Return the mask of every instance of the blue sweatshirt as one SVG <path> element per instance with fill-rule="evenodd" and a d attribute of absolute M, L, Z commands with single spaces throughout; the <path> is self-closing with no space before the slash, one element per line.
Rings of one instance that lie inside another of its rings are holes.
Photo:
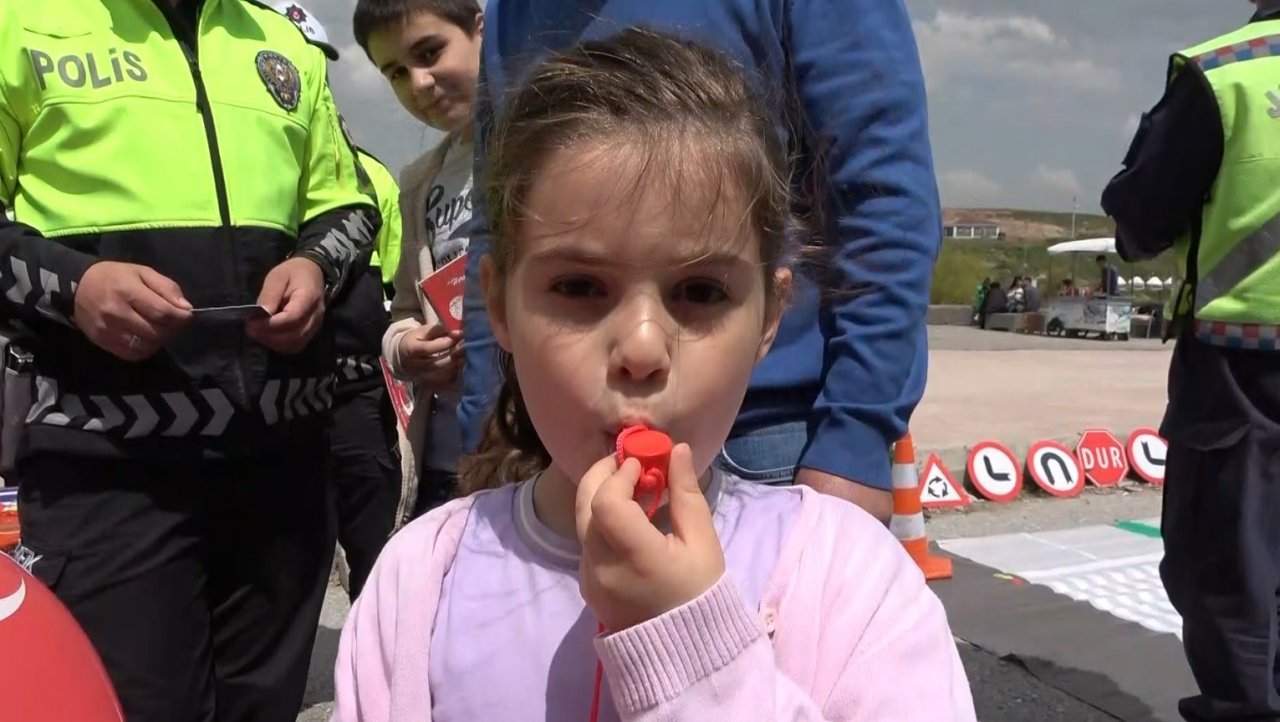
<path fill-rule="evenodd" d="M 900 0 L 492 0 L 487 7 L 477 107 L 477 189 L 483 188 L 482 161 L 495 115 L 535 61 L 581 40 L 606 37 L 628 26 L 642 24 L 712 44 L 758 73 L 761 91 L 792 102 L 777 102 L 780 126 L 806 130 L 792 141 L 802 160 L 795 178 L 813 177 L 813 168 L 824 168 L 818 199 L 828 223 L 821 229 L 828 255 L 822 298 L 811 283 L 799 286 L 770 353 L 756 368 L 734 434 L 789 421 L 808 420 L 811 437 L 799 464 L 884 489 L 891 488 L 887 447 L 901 436 L 925 386 L 927 363 L 926 315 L 932 270 L 941 240 L 940 208 L 928 134 L 924 81 L 909 18 Z M 465 359 L 460 417 L 465 448 L 474 451 L 499 386 L 492 337 L 480 292 L 479 261 L 488 244 L 483 198 L 475 198 L 464 311 Z"/>

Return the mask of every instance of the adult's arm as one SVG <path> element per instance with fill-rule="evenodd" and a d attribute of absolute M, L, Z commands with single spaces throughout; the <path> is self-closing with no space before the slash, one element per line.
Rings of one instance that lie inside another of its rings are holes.
<path fill-rule="evenodd" d="M 18 187 L 17 172 L 22 132 L 7 95 L 7 86 L 4 77 L 0 75 L 0 317 L 30 321 L 46 319 L 73 326 L 75 292 L 84 273 L 97 259 L 92 256 L 72 249 L 60 243 L 44 238 L 36 228 L 9 219 L 8 212 L 14 202 Z"/>
<path fill-rule="evenodd" d="M 1158 104 L 1144 116 L 1123 162 L 1124 169 L 1114 177 L 1103 191 L 1101 202 L 1104 211 L 1116 221 L 1117 252 L 1127 261 L 1138 261 L 1154 257 L 1172 246 L 1190 227 L 1193 219 L 1200 213 L 1221 165 L 1224 140 L 1220 114 L 1207 82 L 1197 68 L 1189 65 L 1176 75 Z"/>
<path fill-rule="evenodd" d="M 458 414 L 464 452 L 475 452 L 482 436 L 485 421 L 495 399 L 500 382 L 496 361 L 496 346 L 490 326 L 480 281 L 480 259 L 488 252 L 489 228 L 484 195 L 483 167 L 488 139 L 493 123 L 492 94 L 498 90 L 489 88 L 486 69 L 486 54 L 482 51 L 475 111 L 473 195 L 463 305 L 463 338 L 464 360 L 461 376 L 461 392 Z"/>
<path fill-rule="evenodd" d="M 941 213 L 929 139 L 924 79 L 909 17 L 901 0 L 793 0 L 789 4 L 789 52 L 809 146 L 824 154 L 820 165 L 827 171 L 821 191 L 831 299 L 823 304 L 820 321 L 825 340 L 824 383 L 811 412 L 812 435 L 801 461 L 801 478 L 811 469 L 884 490 L 891 489 L 888 446 L 902 436 L 924 389 L 927 367 L 926 317 L 932 271 L 941 240 Z"/>
<path fill-rule="evenodd" d="M 350 277 L 367 268 L 381 220 L 368 177 L 359 167 L 355 149 L 344 131 L 326 78 L 323 55 L 317 48 L 309 54 L 308 91 L 314 97 L 303 176 L 299 186 L 300 225 L 298 235 L 298 254 L 316 262 L 322 270 L 331 298 L 337 295 Z"/>

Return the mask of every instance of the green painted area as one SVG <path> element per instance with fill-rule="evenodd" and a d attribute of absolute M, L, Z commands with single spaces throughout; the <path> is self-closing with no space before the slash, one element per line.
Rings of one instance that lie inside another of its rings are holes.
<path fill-rule="evenodd" d="M 1161 533 L 1159 527 L 1146 522 L 1133 520 L 1127 520 L 1115 523 L 1114 526 L 1122 530 L 1138 534 L 1152 538 L 1161 538 Z"/>

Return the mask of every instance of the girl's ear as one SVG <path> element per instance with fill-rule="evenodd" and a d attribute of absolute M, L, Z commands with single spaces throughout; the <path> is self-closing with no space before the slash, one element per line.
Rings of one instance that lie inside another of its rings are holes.
<path fill-rule="evenodd" d="M 760 362 L 768 353 L 775 339 L 780 322 L 781 316 L 787 305 L 790 295 L 793 278 L 791 270 L 787 268 L 780 268 L 775 271 L 772 297 L 768 299 L 766 307 L 765 321 L 760 342 L 756 356 L 756 363 Z"/>
<path fill-rule="evenodd" d="M 495 339 L 502 350 L 509 353 L 511 349 L 509 329 L 505 305 L 505 297 L 502 280 L 498 276 L 497 270 L 491 256 L 486 254 L 481 258 L 480 279 L 491 329 Z"/>

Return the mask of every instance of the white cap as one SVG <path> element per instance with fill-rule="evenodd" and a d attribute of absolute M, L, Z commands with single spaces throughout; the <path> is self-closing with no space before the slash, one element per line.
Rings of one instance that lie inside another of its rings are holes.
<path fill-rule="evenodd" d="M 325 28 L 313 14 L 299 3 L 290 1 L 271 3 L 275 10 L 293 22 L 303 33 L 310 42 L 318 46 L 330 60 L 337 60 L 339 56 L 337 49 L 330 43 Z"/>

